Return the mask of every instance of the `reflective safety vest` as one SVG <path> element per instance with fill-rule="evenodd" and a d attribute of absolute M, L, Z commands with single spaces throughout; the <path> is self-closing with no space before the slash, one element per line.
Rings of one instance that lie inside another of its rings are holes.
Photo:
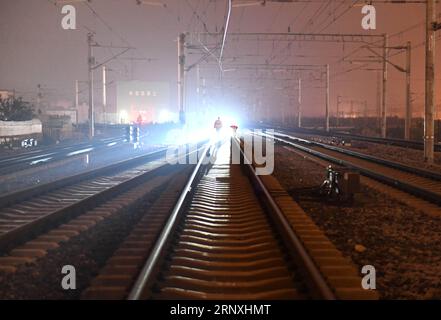
<path fill-rule="evenodd" d="M 218 129 L 222 128 L 222 122 L 220 120 L 216 120 L 214 124 L 214 128 Z"/>

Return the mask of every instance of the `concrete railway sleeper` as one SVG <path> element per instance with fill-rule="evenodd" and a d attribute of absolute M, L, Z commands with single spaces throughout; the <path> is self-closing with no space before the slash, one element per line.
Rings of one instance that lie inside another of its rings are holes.
<path fill-rule="evenodd" d="M 415 169 L 416 173 L 412 173 L 407 170 L 389 166 L 386 162 L 383 164 L 371 161 L 372 160 L 353 152 L 349 153 L 345 150 L 340 150 L 334 147 L 330 147 L 322 145 L 302 143 L 302 141 L 309 141 L 302 139 L 300 140 L 294 137 L 284 135 L 283 137 L 277 135 L 273 138 L 279 142 L 285 144 L 312 155 L 333 163 L 357 170 L 363 175 L 408 193 L 437 205 L 441 205 L 441 184 L 439 180 L 441 177 L 430 178 L 422 175 Z"/>
<path fill-rule="evenodd" d="M 263 177 L 258 185 L 250 176 L 252 168 L 230 164 L 230 148 L 227 142 L 218 149 L 216 162 L 207 170 L 200 162 L 180 196 L 175 193 L 179 183 L 168 188 L 152 207 L 150 211 L 116 252 L 82 296 L 86 299 L 302 299 L 377 299 L 375 292 L 362 289 L 360 276 L 352 263 L 341 254 L 272 176 Z M 275 213 L 260 198 L 271 196 L 272 205 L 282 217 L 274 218 Z M 294 233 L 298 243 L 293 245 L 285 234 Z M 290 231 L 281 232 L 281 224 Z M 295 252 L 300 246 L 302 253 Z M 265 188 L 266 195 L 261 194 Z"/>
<path fill-rule="evenodd" d="M 85 212 L 106 204 L 109 200 L 143 183 L 156 176 L 170 171 L 170 165 L 165 157 L 165 149 L 141 156 L 86 173 L 77 175 L 14 194 L 16 199 L 13 203 L 8 201 L 9 195 L 0 199 L 1 204 L 6 203 L 8 204 L 0 208 L 0 254 L 6 254 L 12 249 L 55 228 L 59 225 L 81 215 Z"/>

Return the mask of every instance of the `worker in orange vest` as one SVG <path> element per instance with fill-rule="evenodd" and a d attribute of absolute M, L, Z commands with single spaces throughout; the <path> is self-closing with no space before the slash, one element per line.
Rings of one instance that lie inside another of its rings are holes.
<path fill-rule="evenodd" d="M 137 119 L 138 126 L 139 125 L 141 125 L 143 121 L 143 119 L 140 113 Z"/>
<path fill-rule="evenodd" d="M 214 124 L 214 128 L 215 128 L 217 132 L 221 132 L 220 131 L 222 128 L 222 123 L 220 119 L 220 117 L 218 117 Z"/>

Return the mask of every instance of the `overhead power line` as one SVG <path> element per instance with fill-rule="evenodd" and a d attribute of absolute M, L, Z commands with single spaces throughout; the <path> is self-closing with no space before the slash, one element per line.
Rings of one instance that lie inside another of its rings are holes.
<path fill-rule="evenodd" d="M 222 72 L 222 62 L 223 54 L 225 46 L 226 39 L 230 22 L 230 20 L 232 9 L 232 0 L 226 0 L 228 1 L 228 5 L 226 21 L 222 41 L 221 52 L 220 50 L 219 64 L 221 72 Z"/>

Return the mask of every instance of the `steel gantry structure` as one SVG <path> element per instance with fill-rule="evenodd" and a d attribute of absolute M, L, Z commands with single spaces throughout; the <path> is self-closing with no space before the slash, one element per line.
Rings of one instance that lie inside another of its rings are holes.
<path fill-rule="evenodd" d="M 427 0 L 426 5 L 426 42 L 425 46 L 426 50 L 425 69 L 425 107 L 424 142 L 424 158 L 426 162 L 433 163 L 434 159 L 434 123 L 435 101 L 435 66 L 434 62 L 435 58 L 435 33 L 439 28 L 436 18 L 436 0 Z"/>
<path fill-rule="evenodd" d="M 426 50 L 425 69 L 425 91 L 424 114 L 424 159 L 428 162 L 433 162 L 434 152 L 434 124 L 435 102 L 435 92 L 434 88 L 435 82 L 435 32 L 441 28 L 441 24 L 436 20 L 436 4 L 439 0 L 365 0 L 352 2 L 347 7 L 344 12 L 358 5 L 367 4 L 393 4 L 397 5 L 410 4 L 424 4 L 426 7 L 426 37 L 425 46 Z M 255 5 L 265 5 L 269 3 L 287 4 L 302 3 L 322 3 L 330 1 L 328 0 L 229 0 L 229 12 L 233 8 Z M 387 45 L 387 36 L 382 40 L 383 56 L 383 93 L 381 101 L 381 133 L 384 138 L 386 135 L 386 116 L 387 112 L 386 103 L 387 59 L 388 46 Z M 324 35 L 318 33 L 314 34 L 294 34 L 288 33 L 287 36 L 291 38 L 285 41 L 334 41 L 351 35 L 330 34 Z M 178 72 L 180 73 L 178 84 L 181 97 L 179 107 L 182 118 L 184 114 L 184 100 L 183 96 L 185 84 L 185 67 Z M 225 28 L 222 37 L 222 41 L 214 47 L 207 48 L 207 53 L 211 55 L 218 50 L 224 51 L 227 28 Z M 410 137 L 410 101 L 407 97 L 406 104 L 406 118 L 405 138 Z M 90 108 L 89 113 L 89 121 L 91 121 L 90 132 L 90 136 L 93 136 L 93 96 L 92 89 L 90 87 L 89 101 Z M 132 3 L 168 7 L 161 1 L 154 1 L 134 0 Z M 94 65 L 90 62 L 94 59 L 89 52 L 89 85 L 92 87 Z M 86 0 L 58 1 L 54 0 L 50 2 L 56 5 L 72 2 L 83 2 L 87 4 L 91 0 Z M 381 37 L 386 35 L 364 35 L 357 36 L 368 37 Z M 406 69 L 406 73 L 410 73 L 410 63 Z M 406 81 L 406 85 L 411 86 L 409 77 Z M 185 53 L 179 56 L 185 60 Z M 88 40 L 90 48 L 93 42 Z M 217 58 L 219 63 L 223 58 Z M 234 34 L 229 33 L 228 36 L 234 36 Z M 276 41 L 284 41 L 282 38 Z M 343 5 L 343 0 L 339 1 Z M 335 19 L 330 22 L 335 22 Z"/>
<path fill-rule="evenodd" d="M 89 138 L 92 139 L 95 135 L 95 127 L 94 104 L 94 71 L 99 68 L 103 67 L 103 103 L 105 108 L 106 100 L 106 94 L 105 92 L 106 88 L 105 84 L 106 78 L 106 72 L 105 65 L 112 60 L 122 55 L 128 51 L 135 48 L 124 46 L 101 45 L 94 41 L 94 34 L 90 31 L 87 36 L 88 52 L 88 80 L 89 102 L 89 109 L 88 113 L 89 125 Z M 114 55 L 103 62 L 98 64 L 96 62 L 93 51 L 93 48 L 105 48 L 122 49 L 122 51 Z"/>
<path fill-rule="evenodd" d="M 425 92 L 424 115 L 424 160 L 429 163 L 433 163 L 434 159 L 434 145 L 435 141 L 434 124 L 435 102 L 435 32 L 441 28 L 441 23 L 437 21 L 436 6 L 437 0 L 404 0 L 400 1 L 394 0 L 370 0 L 363 3 L 372 4 L 378 3 L 389 4 L 423 4 L 426 6 L 425 25 L 426 32 L 425 39 Z M 411 120 L 410 107 L 410 77 L 406 78 L 406 88 L 407 92 L 406 96 L 405 133 L 406 138 L 410 138 L 410 124 Z M 264 5 L 268 2 L 283 3 L 316 2 L 322 2 L 326 0 L 262 0 L 258 1 L 246 0 L 240 0 L 240 3 L 236 2 L 236 6 L 246 5 L 250 5 L 251 3 Z M 382 118 L 381 125 L 382 136 L 386 137 L 386 130 L 385 107 L 384 102 L 385 98 L 384 93 L 384 86 L 383 89 L 383 99 L 381 113 Z M 385 52 L 383 58 L 383 84 L 387 79 L 387 72 L 384 71 L 387 66 L 386 60 L 387 50 L 387 43 L 384 47 Z M 408 56 L 406 74 L 410 74 L 410 47 L 407 48 Z"/>
<path fill-rule="evenodd" d="M 329 132 L 330 99 L 329 64 L 322 65 L 306 64 L 260 64 L 256 63 L 252 64 L 225 64 L 225 70 L 232 71 L 238 71 L 249 70 L 256 71 L 267 70 L 275 72 L 276 71 L 296 72 L 309 71 L 320 71 L 324 77 L 326 82 L 325 89 L 325 120 L 324 129 Z M 302 126 L 302 104 L 301 106 L 302 99 L 301 95 L 302 89 L 302 78 L 300 75 L 293 79 L 289 80 L 296 80 L 297 84 L 298 95 L 297 118 L 299 128 Z M 266 78 L 273 80 L 282 80 L 274 77 L 272 78 Z M 207 67 L 211 67 L 211 65 L 207 65 Z M 236 78 L 232 78 L 232 80 L 236 80 Z M 225 78 L 221 79 L 225 81 Z"/>
<path fill-rule="evenodd" d="M 381 111 L 381 135 L 386 138 L 387 130 L 387 83 L 388 61 L 388 38 L 387 34 L 374 35 L 366 34 L 348 34 L 326 33 L 289 33 L 229 33 L 230 41 L 236 40 L 245 41 L 257 41 L 286 42 L 290 43 L 297 42 L 321 42 L 344 43 L 359 43 L 373 51 L 373 48 L 382 49 L 382 54 L 377 54 L 381 57 L 382 67 L 382 88 Z M 218 48 L 219 38 L 223 35 L 220 33 L 211 33 L 204 32 L 196 34 L 197 44 L 191 44 L 189 47 L 193 49 L 198 49 L 205 53 L 205 57 L 209 57 Z M 325 129 L 329 132 L 329 98 L 327 102 L 325 117 Z M 329 70 L 326 75 L 329 79 Z M 327 91 L 329 97 L 329 85 Z M 328 64 L 327 69 L 330 69 Z"/>

